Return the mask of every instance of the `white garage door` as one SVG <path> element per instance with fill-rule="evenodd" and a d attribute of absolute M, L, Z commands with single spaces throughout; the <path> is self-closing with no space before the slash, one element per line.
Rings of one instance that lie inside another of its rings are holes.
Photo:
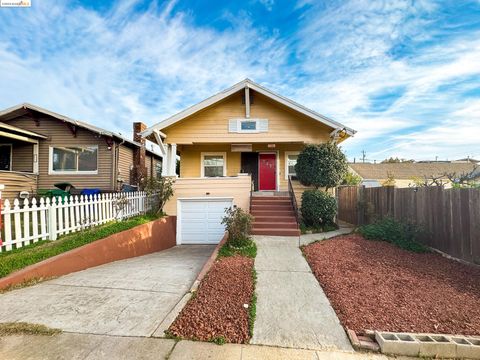
<path fill-rule="evenodd" d="M 177 205 L 177 244 L 216 244 L 220 242 L 225 232 L 224 227 L 220 222 L 225 214 L 225 208 L 232 206 L 232 198 L 199 198 L 197 199 L 179 199 Z"/>

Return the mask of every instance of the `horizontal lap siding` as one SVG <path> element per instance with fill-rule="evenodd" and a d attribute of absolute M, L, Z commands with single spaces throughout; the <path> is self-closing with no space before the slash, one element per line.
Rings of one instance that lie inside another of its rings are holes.
<path fill-rule="evenodd" d="M 122 181 L 127 184 L 130 184 L 130 180 L 131 168 L 133 164 L 133 150 L 125 145 L 120 145 L 119 150 L 118 173 L 118 179 L 124 180 Z"/>
<path fill-rule="evenodd" d="M 58 120 L 47 118 L 39 118 L 40 126 L 36 126 L 34 121 L 30 118 L 23 117 L 8 121 L 9 124 L 48 136 L 48 139 L 39 141 L 39 169 L 38 188 L 54 188 L 54 184 L 60 182 L 69 182 L 78 188 L 99 188 L 103 190 L 110 190 L 112 186 L 112 150 L 109 150 L 103 137 L 84 129 L 77 128 L 77 135 L 75 138 L 66 125 Z M 49 159 L 49 147 L 54 145 L 59 146 L 90 145 L 98 145 L 98 174 L 94 175 L 79 175 L 75 174 L 61 175 L 48 175 Z"/>
<path fill-rule="evenodd" d="M 245 118 L 245 107 L 242 103 L 241 93 L 237 93 L 209 108 L 191 116 L 163 130 L 167 135 L 167 143 L 187 144 L 192 143 L 208 143 L 231 142 L 241 143 L 262 142 L 294 142 L 319 143 L 327 141 L 332 129 L 321 123 L 306 116 L 289 109 L 283 105 L 273 102 L 266 97 L 257 93 L 254 94 L 254 102 L 251 108 L 251 118 L 265 118 L 269 120 L 269 131 L 264 133 L 248 134 L 228 133 L 229 118 Z"/>
<path fill-rule="evenodd" d="M 12 170 L 14 171 L 33 172 L 33 144 L 27 143 L 13 143 Z"/>
<path fill-rule="evenodd" d="M 24 174 L 6 171 L 0 171 L 0 184 L 5 184 L 5 189 L 2 193 L 2 199 L 6 199 L 13 200 L 14 198 L 18 198 L 19 193 L 22 191 L 27 191 L 31 194 L 36 193 L 37 183 L 37 176 L 33 174 Z"/>
<path fill-rule="evenodd" d="M 178 198 L 197 197 L 233 197 L 235 205 L 249 212 L 249 205 L 251 184 L 251 180 L 249 176 L 239 176 L 241 177 L 229 178 L 209 178 L 183 179 L 181 178 L 177 179 L 174 185 L 174 196 L 165 204 L 164 211 L 169 215 L 177 215 L 177 202 Z"/>

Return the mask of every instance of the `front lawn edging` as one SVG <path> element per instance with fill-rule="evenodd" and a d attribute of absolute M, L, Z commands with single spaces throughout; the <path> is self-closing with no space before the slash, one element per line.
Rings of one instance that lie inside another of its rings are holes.
<path fill-rule="evenodd" d="M 116 261 L 152 253 L 170 248 L 176 245 L 176 217 L 164 217 L 106 237 L 49 258 L 12 273 L 0 279 L 0 290 L 10 288 L 34 279 L 43 279 L 61 276 L 74 272 Z"/>

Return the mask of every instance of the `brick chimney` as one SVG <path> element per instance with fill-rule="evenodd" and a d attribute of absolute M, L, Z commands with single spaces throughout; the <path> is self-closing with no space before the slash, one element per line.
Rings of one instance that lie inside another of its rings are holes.
<path fill-rule="evenodd" d="M 134 165 L 133 163 L 132 180 L 132 185 L 139 185 L 143 179 L 145 179 L 147 175 L 146 162 L 146 157 L 145 138 L 141 137 L 140 132 L 144 131 L 147 127 L 144 123 L 140 122 L 134 122 L 133 127 L 133 140 L 141 144 L 141 147 L 134 149 L 133 157 Z"/>

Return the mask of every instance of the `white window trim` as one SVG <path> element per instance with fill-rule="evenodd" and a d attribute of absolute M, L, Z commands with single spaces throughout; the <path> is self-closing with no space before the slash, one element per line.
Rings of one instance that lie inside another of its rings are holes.
<path fill-rule="evenodd" d="M 8 147 L 6 146 L 10 147 L 10 159 L 9 170 L 7 171 L 13 171 L 12 167 L 13 165 L 13 144 L 9 143 L 1 143 L 0 145 L 3 146 Z"/>
<path fill-rule="evenodd" d="M 288 172 L 288 155 L 299 155 L 300 153 L 300 151 L 285 151 L 285 167 L 284 171 L 285 175 L 285 179 L 288 180 L 289 173 Z"/>
<path fill-rule="evenodd" d="M 258 119 L 253 119 L 248 118 L 244 119 L 239 119 L 237 120 L 238 124 L 237 125 L 237 129 L 239 133 L 258 133 L 260 132 L 258 126 L 259 128 L 259 123 Z M 241 127 L 243 122 L 254 122 L 255 124 L 255 129 L 253 130 L 248 129 L 244 130 Z"/>
<path fill-rule="evenodd" d="M 97 175 L 98 173 L 99 150 L 99 146 L 97 145 L 80 145 L 74 144 L 76 145 L 54 145 L 49 147 L 49 163 L 48 174 L 51 175 Z M 72 146 L 83 147 L 95 147 L 97 150 L 97 170 L 93 171 L 57 171 L 53 170 L 53 150 L 54 148 L 63 147 L 74 147 Z"/>
<path fill-rule="evenodd" d="M 263 121 L 268 121 L 268 119 L 260 118 L 235 118 L 230 120 L 236 122 L 236 131 L 231 131 L 235 133 L 247 134 L 260 133 L 264 132 L 268 132 L 268 128 L 267 130 L 261 130 L 260 127 L 260 122 Z M 241 127 L 242 122 L 255 122 L 256 126 L 256 130 L 242 130 Z"/>
<path fill-rule="evenodd" d="M 204 169 L 204 157 L 207 156 L 214 155 L 218 155 L 222 156 L 224 160 L 223 165 L 223 176 L 225 177 L 227 173 L 227 153 L 225 152 L 201 152 L 201 158 L 200 167 L 201 177 L 204 178 L 205 178 Z"/>

